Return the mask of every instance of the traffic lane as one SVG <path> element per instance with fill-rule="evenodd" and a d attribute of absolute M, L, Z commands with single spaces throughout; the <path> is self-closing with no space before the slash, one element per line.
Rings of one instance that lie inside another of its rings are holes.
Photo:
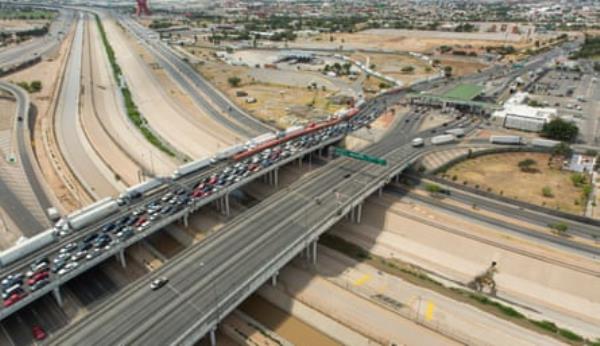
<path fill-rule="evenodd" d="M 596 246 L 575 242 L 563 237 L 558 237 L 554 235 L 535 231 L 516 226 L 510 222 L 488 217 L 488 216 L 472 212 L 467 209 L 452 205 L 447 204 L 433 198 L 415 194 L 411 194 L 410 198 L 414 200 L 446 210 L 460 216 L 466 216 L 494 226 L 536 239 L 546 241 L 548 244 L 562 247 L 567 251 L 576 251 L 585 256 L 593 255 L 596 256 L 600 255 L 600 250 Z M 405 196 L 407 192 L 396 187 L 388 187 L 388 191 L 390 191 L 401 196 Z M 585 272 L 591 275 L 598 275 L 597 272 Z M 576 270 L 580 271 L 582 269 L 574 268 Z"/>
<path fill-rule="evenodd" d="M 155 295 L 148 295 L 147 281 L 139 283 L 127 295 L 122 295 L 120 299 L 114 299 L 106 310 L 106 314 L 93 319 L 93 323 L 99 323 L 103 325 L 103 329 L 112 339 L 104 339 L 103 335 L 98 335 L 96 339 L 88 333 L 96 330 L 91 324 L 83 324 L 82 329 L 92 328 L 90 332 L 78 332 L 82 339 L 97 342 L 105 341 L 109 344 L 120 341 L 121 335 L 127 335 L 130 329 L 126 322 L 134 320 L 134 314 L 146 306 L 146 310 L 157 309 L 166 302 Z M 242 226 L 233 230 L 225 230 L 216 234 L 214 238 L 230 240 L 218 242 L 214 241 L 204 245 L 211 255 L 201 256 L 182 256 L 168 263 L 174 263 L 165 268 L 173 268 L 179 261 L 183 267 L 193 267 L 204 280 L 209 279 L 210 267 L 216 265 L 230 254 L 226 251 L 235 247 L 234 253 L 238 252 L 238 246 L 245 247 L 247 243 L 253 239 L 253 234 L 247 234 L 254 230 L 246 225 L 251 221 L 244 216 L 239 218 L 233 222 L 242 222 Z M 180 282 L 186 285 L 196 282 L 197 276 L 181 275 L 177 266 L 165 274 L 166 269 L 161 269 L 152 276 L 168 275 L 173 283 Z M 263 216 L 267 212 L 274 217 L 267 221 L 267 225 L 263 225 L 268 231 L 270 225 L 281 221 L 285 216 L 285 212 L 272 212 L 270 207 L 260 211 Z M 276 207 L 285 208 L 295 207 L 292 199 L 288 199 L 281 203 L 277 200 Z M 157 312 L 153 310 L 144 312 L 142 319 Z M 136 301 L 128 307 L 120 303 L 126 301 L 130 303 Z M 278 194 L 281 198 L 289 193 L 285 191 Z M 193 265 L 205 261 L 205 266 Z M 173 299 L 171 295 L 165 297 L 166 301 Z M 297 201 L 299 194 L 294 194 L 293 199 Z M 251 215 L 251 210 L 244 215 Z M 185 287 L 178 286 L 178 290 Z M 194 250 L 186 250 L 187 253 Z M 130 308 L 134 305 L 138 308 Z M 241 244 L 235 246 L 231 244 Z M 120 328 L 121 332 L 117 333 Z"/>
<path fill-rule="evenodd" d="M 129 321 L 134 317 L 129 314 L 139 311 L 138 310 L 139 305 L 158 304 L 157 299 L 152 299 L 152 301 L 140 302 L 146 296 L 137 297 L 139 304 L 130 304 L 133 305 L 137 305 L 136 309 L 127 308 L 124 302 L 129 300 L 130 301 L 134 300 L 135 291 L 145 284 L 147 284 L 147 281 L 139 284 L 133 289 L 133 293 L 129 289 L 127 293 L 122 295 L 121 298 L 114 299 L 108 306 L 104 306 L 102 310 L 104 313 L 99 316 L 94 316 L 93 323 L 88 323 L 78 326 L 70 333 L 72 340 L 76 340 L 79 337 L 88 339 L 95 329 L 92 325 L 94 323 L 101 323 L 103 326 L 105 330 L 108 322 L 112 321 L 114 325 L 113 328 L 119 328 L 125 321 Z M 339 180 L 339 171 L 332 175 L 334 179 Z M 244 227 L 240 233 L 247 232 L 251 229 L 248 227 Z M 294 209 L 300 208 L 305 204 L 304 202 L 290 209 Z M 82 329 L 86 329 L 92 327 L 92 331 L 82 332 Z M 130 330 L 126 330 L 119 334 L 127 335 Z M 111 330 L 109 334 L 112 335 L 117 336 L 115 331 Z M 182 255 L 179 259 L 179 261 L 188 257 Z M 186 274 L 183 278 L 188 278 L 192 276 Z M 383 151 L 387 151 L 391 148 L 382 148 Z M 214 258 L 218 258 L 216 257 L 206 256 L 207 259 Z M 171 265 L 169 265 L 162 268 L 171 268 Z M 322 190 L 322 186 L 317 186 L 318 189 Z M 285 214 L 285 212 L 279 212 L 276 214 Z M 300 190 L 306 191 L 305 186 Z M 119 321 L 120 317 L 124 319 L 124 321 Z M 98 340 L 102 339 L 102 336 L 98 336 Z M 207 277 L 203 272 L 202 276 L 206 278 Z M 173 264 L 178 262 L 177 258 L 173 263 Z M 125 308 L 126 311 L 121 311 L 119 310 Z M 149 315 L 148 314 L 144 314 L 144 318 Z M 244 233 L 244 239 L 249 239 L 247 238 Z M 369 176 L 369 181 L 373 176 Z M 160 276 L 160 272 L 155 274 Z M 325 183 L 330 186 L 332 184 Z M 260 227 L 261 231 L 264 228 Z M 179 268 L 174 271 L 179 271 Z M 348 167 L 341 167 L 345 169 Z M 319 178 L 322 183 L 323 180 Z M 224 252 L 217 252 L 221 254 Z M 263 227 L 264 224 L 260 223 Z M 335 168 L 335 165 L 331 166 Z"/>
<path fill-rule="evenodd" d="M 367 164 L 357 172 L 345 183 L 334 185 L 327 181 L 319 180 L 314 186 L 318 187 L 315 194 L 306 195 L 312 201 L 319 197 L 320 203 L 303 203 L 280 211 L 285 214 L 295 213 L 291 220 L 287 216 L 274 227 L 264 226 L 269 230 L 267 242 L 261 236 L 255 240 L 255 244 L 249 244 L 239 251 L 231 254 L 225 258 L 231 263 L 223 266 L 222 270 L 212 270 L 217 273 L 210 281 L 216 292 L 235 294 L 240 283 L 247 279 L 247 273 L 256 273 L 272 258 L 277 249 L 282 249 L 300 239 L 306 234 L 307 228 L 329 219 L 338 206 L 338 202 L 334 196 L 334 190 L 345 196 L 354 196 L 373 179 L 373 175 L 365 170 L 371 169 Z M 170 324 L 164 325 L 161 319 L 154 317 L 153 321 L 146 319 L 143 325 L 138 326 L 137 336 L 131 336 L 124 342 L 138 345 L 145 345 L 154 340 L 161 344 L 166 344 L 177 342 L 178 338 L 189 330 L 190 326 L 189 321 L 194 319 L 193 310 L 191 315 L 181 316 L 177 307 L 187 301 L 195 302 L 196 309 L 204 312 L 211 311 L 215 299 L 210 294 L 210 286 L 196 284 L 193 288 L 181 288 L 180 292 L 185 292 L 177 300 L 169 302 L 170 307 L 168 311 L 162 310 L 161 314 Z M 259 230 L 263 227 L 262 218 L 247 227 Z M 178 272 L 184 277 L 188 276 L 184 273 Z M 201 276 L 192 279 L 201 280 Z"/>
<path fill-rule="evenodd" d="M 304 195 L 304 197 L 296 201 L 291 207 L 285 204 L 290 203 L 289 193 L 284 203 L 276 203 L 272 208 L 268 208 L 269 210 L 273 208 L 273 217 L 269 218 L 262 216 L 259 219 L 255 218 L 252 220 L 250 225 L 246 224 L 239 225 L 242 228 L 235 231 L 244 234 L 244 239 L 252 239 L 256 236 L 260 237 L 261 232 L 267 232 L 266 235 L 270 240 L 265 242 L 261 237 L 257 241 L 262 244 L 268 244 L 272 243 L 272 239 L 284 239 L 283 234 L 273 234 L 275 228 L 271 224 L 265 225 L 262 220 L 266 219 L 279 224 L 288 224 L 287 232 L 283 232 L 285 235 L 296 236 L 292 230 L 296 225 L 285 222 L 289 212 L 293 210 L 299 210 L 308 203 L 305 202 L 312 199 L 307 195 L 312 192 L 305 187 L 299 187 L 303 191 L 297 195 Z M 185 269 L 190 267 L 187 263 L 183 263 L 175 268 L 172 274 L 174 284 L 179 292 L 187 291 L 190 284 L 198 282 L 204 285 L 204 291 L 199 293 L 199 297 L 190 299 L 196 302 L 201 302 L 203 297 L 210 296 L 210 292 L 206 292 L 207 282 L 225 282 L 224 279 L 220 280 L 216 280 L 213 278 L 209 278 L 210 274 L 215 272 L 212 268 L 209 274 L 201 270 L 195 270 L 195 275 L 189 272 L 185 273 Z M 214 256 L 210 254 L 201 255 L 201 258 L 206 258 L 205 261 L 212 260 L 219 262 L 229 259 L 239 257 L 240 251 L 248 251 L 249 246 L 246 242 L 240 249 L 236 248 L 233 252 L 231 247 L 226 246 L 225 250 L 217 249 L 217 253 Z M 336 185 L 331 181 L 318 176 L 318 183 L 311 186 L 314 194 L 319 195 L 329 187 Z M 314 217 L 314 221 L 323 220 L 323 217 L 318 212 L 312 213 L 312 217 L 310 212 L 306 213 L 302 212 L 300 216 L 300 220 L 309 220 Z M 241 265 L 228 265 L 224 269 L 240 268 L 245 266 L 245 263 L 251 259 L 262 260 L 253 254 L 247 258 L 241 258 L 239 264 Z M 340 174 L 347 171 L 349 167 L 340 167 L 329 177 L 338 182 Z M 160 304 L 158 300 L 153 300 L 131 305 Z M 349 184 L 351 189 L 359 189 L 361 184 L 354 181 L 354 184 Z M 182 303 L 180 298 L 176 303 L 172 303 L 172 308 L 176 310 Z M 226 282 L 224 287 L 216 287 L 215 292 L 223 292 L 223 290 L 228 288 Z M 370 181 L 373 176 L 365 173 L 365 179 L 363 183 Z M 240 244 L 233 239 L 229 239 L 225 244 Z M 330 198 L 329 202 L 338 203 L 333 200 L 333 193 L 326 193 Z M 329 212 L 330 210 L 317 206 L 317 211 Z M 296 232 L 300 232 L 304 231 L 305 227 L 296 227 Z M 144 313 L 144 320 L 149 323 L 146 317 L 154 314 L 151 313 Z M 131 335 L 131 330 L 124 330 L 122 335 Z M 224 274 L 223 277 L 231 277 L 235 280 L 237 280 L 235 276 L 230 274 Z M 269 251 L 258 251 L 258 254 L 265 254 L 269 257 Z M 154 334 L 153 340 L 162 337 Z M 149 333 L 153 332 L 145 330 L 139 334 Z M 210 264 L 205 264 L 204 268 L 211 268 Z M 159 315 L 164 316 L 165 311 L 161 310 Z M 249 232 L 255 232 L 259 234 L 245 234 Z M 135 316 L 127 316 L 127 321 Z M 343 193 L 352 193 L 348 190 L 344 190 Z M 113 335 L 118 334 L 113 331 L 109 334 Z M 283 243 L 289 243 L 287 238 Z M 200 309 L 206 311 L 204 306 Z M 182 280 L 178 284 L 179 277 Z M 206 303 L 210 306 L 210 300 Z M 122 315 L 119 312 L 117 318 Z M 178 323 L 181 325 L 185 325 L 185 323 Z M 164 334 L 162 336 L 165 337 L 168 335 Z M 206 283 L 201 281 L 207 280 Z M 154 321 L 160 322 L 158 319 Z M 312 194 L 310 197 L 314 197 Z M 299 221 L 302 223 L 305 221 Z"/>
<path fill-rule="evenodd" d="M 489 199 L 484 197 L 473 195 L 453 189 L 448 198 L 470 205 L 476 204 L 479 208 L 502 214 L 500 215 L 508 216 L 512 218 L 545 227 L 552 223 L 559 222 L 567 224 L 570 232 L 574 232 L 583 237 L 590 238 L 592 234 L 596 234 L 600 236 L 600 228 L 587 224 L 577 222 L 552 215 L 535 212 L 527 209 L 506 204 L 502 202 Z"/>
<path fill-rule="evenodd" d="M 29 237 L 34 235 L 45 229 L 44 226 L 33 215 L 28 208 L 24 206 L 17 196 L 13 192 L 7 184 L 0 178 L 0 207 L 7 213 L 10 218 L 16 225 L 24 236 Z"/>
<path fill-rule="evenodd" d="M 49 201 L 48 197 L 45 192 L 39 179 L 33 168 L 32 160 L 27 149 L 27 140 L 30 136 L 28 129 L 32 128 L 33 124 L 29 115 L 30 108 L 29 105 L 29 100 L 27 92 L 20 87 L 0 80 L 0 87 L 10 91 L 14 95 L 17 102 L 17 112 L 15 121 L 16 123 L 16 131 L 18 154 L 20 159 L 20 163 L 25 175 L 28 180 L 39 205 L 44 210 L 52 206 Z"/>
<path fill-rule="evenodd" d="M 218 92 L 192 68 L 178 57 L 172 50 L 159 43 L 147 39 L 147 35 L 148 31 L 136 30 L 133 26 L 139 25 L 130 19 L 126 19 L 130 22 L 129 28 L 133 31 L 137 33 L 146 44 L 154 48 L 161 53 L 186 76 L 216 104 L 223 112 L 228 114 L 246 127 L 253 130 L 254 135 L 274 130 L 275 129 L 261 122 L 250 115 L 240 112 L 236 106 L 232 104 L 229 100 Z M 216 116 L 223 118 L 217 111 Z M 208 106 L 210 107 L 216 112 L 212 106 Z"/>
<path fill-rule="evenodd" d="M 103 197 L 115 195 L 118 191 L 101 170 L 108 168 L 99 166 L 103 165 L 100 159 L 94 155 L 93 150 L 86 150 L 91 145 L 86 142 L 79 116 L 79 99 L 82 62 L 84 22 L 85 18 L 79 18 L 77 25 L 76 32 L 69 57 L 67 70 L 64 77 L 63 86 L 58 102 L 56 119 L 58 130 L 57 134 L 59 146 L 63 155 L 77 178 L 90 194 L 98 199 Z"/>

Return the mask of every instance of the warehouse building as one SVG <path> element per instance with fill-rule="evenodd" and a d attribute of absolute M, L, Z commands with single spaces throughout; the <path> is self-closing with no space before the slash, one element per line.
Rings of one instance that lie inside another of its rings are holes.
<path fill-rule="evenodd" d="M 532 132 L 540 132 L 545 124 L 558 116 L 556 108 L 538 107 L 529 106 L 524 103 L 528 95 L 527 93 L 517 93 L 503 104 L 502 109 L 496 111 L 492 114 L 491 121 L 496 124 L 503 127 L 513 129 Z"/>

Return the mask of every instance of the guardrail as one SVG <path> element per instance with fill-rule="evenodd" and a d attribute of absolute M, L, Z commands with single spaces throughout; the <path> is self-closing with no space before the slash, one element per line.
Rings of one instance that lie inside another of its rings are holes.
<path fill-rule="evenodd" d="M 84 272 L 94 267 L 111 256 L 116 255 L 131 245 L 145 238 L 171 224 L 186 217 L 190 214 L 205 206 L 210 204 L 251 182 L 289 163 L 302 158 L 308 154 L 333 144 L 342 139 L 345 135 L 342 135 L 329 139 L 304 151 L 295 154 L 248 177 L 242 181 L 233 184 L 218 191 L 206 198 L 195 200 L 193 204 L 167 217 L 162 219 L 145 230 L 121 242 L 94 258 L 85 262 L 72 271 L 62 276 L 52 274 L 50 283 L 37 291 L 33 292 L 26 297 L 7 308 L 0 309 L 0 320 L 5 318 L 43 296 L 44 295 L 51 292 L 70 280 Z M 130 211 L 135 209 L 139 206 L 137 205 L 126 208 Z M 54 251 L 60 246 L 58 245 L 49 250 L 50 252 Z M 84 237 L 86 233 L 77 235 L 78 239 Z"/>

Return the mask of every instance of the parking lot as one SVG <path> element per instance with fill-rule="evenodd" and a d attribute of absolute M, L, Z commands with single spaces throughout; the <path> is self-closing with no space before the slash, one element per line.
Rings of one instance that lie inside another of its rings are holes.
<path fill-rule="evenodd" d="M 588 144 L 600 144 L 598 136 L 597 138 L 598 122 L 597 104 L 600 99 L 600 88 L 597 81 L 599 78 L 591 74 L 585 74 L 573 71 L 565 71 L 554 69 L 549 72 L 531 87 L 532 98 L 544 107 L 551 107 L 557 109 L 559 116 L 566 120 L 572 120 L 579 126 L 581 135 L 579 139 Z"/>

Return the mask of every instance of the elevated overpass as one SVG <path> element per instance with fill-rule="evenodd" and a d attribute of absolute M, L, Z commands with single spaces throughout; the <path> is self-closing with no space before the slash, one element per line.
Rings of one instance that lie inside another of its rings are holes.
<path fill-rule="evenodd" d="M 229 211 L 229 196 L 231 192 L 257 179 L 266 178 L 269 183 L 276 185 L 278 180 L 278 170 L 283 166 L 297 160 L 301 160 L 315 152 L 321 152 L 327 147 L 340 141 L 351 129 L 357 129 L 376 118 L 382 111 L 381 105 L 374 103 L 364 107 L 352 120 L 348 120 L 347 131 L 336 130 L 328 138 L 314 143 L 307 147 L 303 147 L 289 156 L 276 161 L 271 165 L 245 177 L 239 181 L 223 187 L 209 196 L 199 199 L 191 199 L 190 203 L 150 224 L 148 228 L 135 233 L 132 237 L 125 239 L 118 239 L 113 236 L 111 246 L 98 256 L 86 261 L 82 261 L 78 267 L 63 275 L 50 273 L 50 283 L 35 291 L 26 290 L 27 296 L 8 307 L 0 308 L 0 320 L 48 293 L 53 292 L 60 304 L 62 302 L 59 289 L 61 285 L 93 267 L 110 257 L 116 255 L 121 259 L 124 266 L 124 251 L 127 247 L 175 222 L 180 221 L 187 225 L 187 216 L 206 205 L 215 204 L 223 214 L 228 215 Z M 227 167 L 231 167 L 236 161 L 227 159 L 216 163 L 205 169 L 175 181 L 166 178 L 165 184 L 140 199 L 120 207 L 118 212 L 75 232 L 61 237 L 56 241 L 16 260 L 12 263 L 5 264 L 0 271 L 0 277 L 6 277 L 10 274 L 27 272 L 31 263 L 40 258 L 48 258 L 52 260 L 58 256 L 61 248 L 70 243 L 79 243 L 91 234 L 99 232 L 104 225 L 114 223 L 133 214 L 135 210 L 145 209 L 149 203 L 161 200 L 166 194 L 171 193 L 179 189 L 184 189 L 188 195 L 193 188 L 201 181 L 214 175 L 221 174 Z M 300 141 L 315 135 L 315 132 L 308 135 L 297 137 Z M 3 252 L 0 257 L 4 260 L 6 256 Z"/>
<path fill-rule="evenodd" d="M 157 271 L 139 280 L 88 316 L 69 327 L 67 331 L 52 341 L 51 345 L 73 345 L 87 342 L 97 345 L 192 345 L 206 334 L 214 330 L 219 321 L 264 283 L 269 280 L 276 281 L 277 272 L 294 257 L 303 252 L 316 262 L 316 243 L 320 235 L 344 217 L 360 222 L 363 201 L 389 183 L 422 154 L 429 151 L 431 147 L 415 148 L 410 145 L 411 136 L 400 136 L 395 132 L 363 151 L 367 154 L 385 158 L 389 165 L 378 166 L 345 158 L 337 159 L 269 198 L 236 218 L 223 229 L 201 242 L 192 246 Z M 148 285 L 152 278 L 165 275 L 171 281 L 160 290 L 152 292 Z"/>

